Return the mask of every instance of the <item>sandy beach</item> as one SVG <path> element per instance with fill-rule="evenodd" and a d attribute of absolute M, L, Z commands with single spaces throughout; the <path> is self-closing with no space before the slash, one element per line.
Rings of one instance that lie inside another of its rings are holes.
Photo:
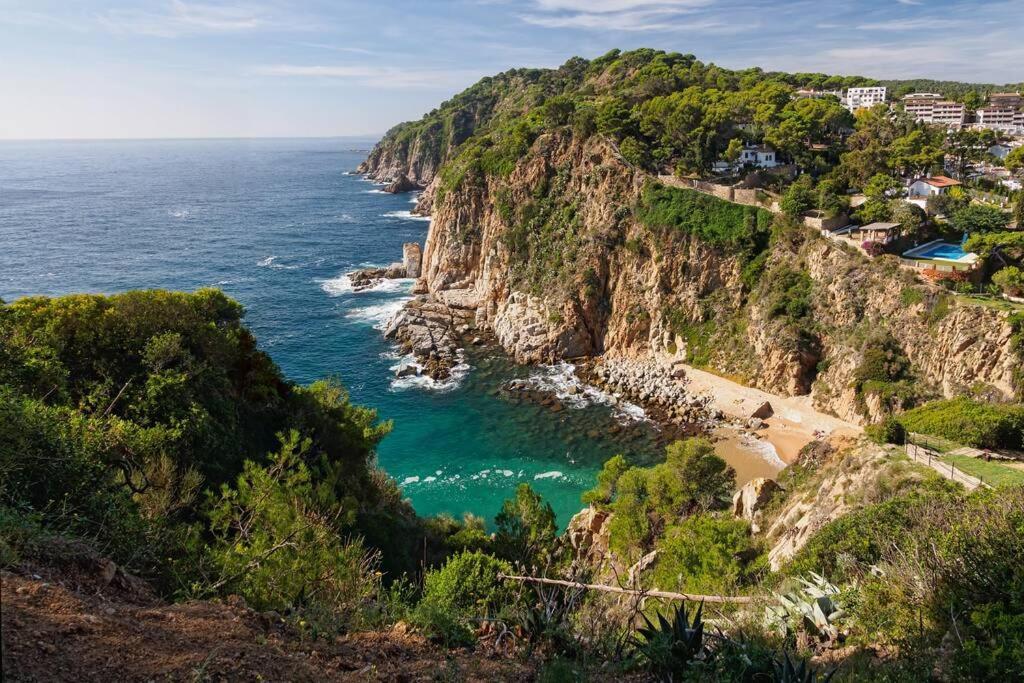
<path fill-rule="evenodd" d="M 688 382 L 687 388 L 693 394 L 711 397 L 711 405 L 730 417 L 746 420 L 756 410 L 766 402 L 770 403 L 774 412 L 773 416 L 765 420 L 766 427 L 758 431 L 758 435 L 773 446 L 778 457 L 787 464 L 795 462 L 801 448 L 814 439 L 817 432 L 832 436 L 855 435 L 861 433 L 861 428 L 853 424 L 819 411 L 812 407 L 810 396 L 783 397 L 737 383 L 705 371 L 686 366 Z"/>

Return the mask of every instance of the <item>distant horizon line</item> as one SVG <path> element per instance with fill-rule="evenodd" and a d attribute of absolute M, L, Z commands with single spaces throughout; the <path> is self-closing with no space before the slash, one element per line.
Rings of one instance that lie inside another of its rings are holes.
<path fill-rule="evenodd" d="M 66 137 L 40 138 L 8 138 L 0 137 L 0 143 L 39 142 L 141 142 L 150 141 L 154 142 L 167 141 L 232 141 L 255 140 L 363 140 L 380 139 L 384 137 L 385 133 L 374 134 L 338 135 L 290 135 L 246 136 L 179 136 L 157 137 Z"/>

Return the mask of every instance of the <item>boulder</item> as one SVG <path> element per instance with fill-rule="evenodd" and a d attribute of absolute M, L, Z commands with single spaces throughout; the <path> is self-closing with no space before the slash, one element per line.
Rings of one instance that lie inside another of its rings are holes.
<path fill-rule="evenodd" d="M 406 176 L 402 175 L 397 178 L 392 182 L 382 189 L 384 192 L 393 193 L 401 193 L 420 190 L 421 187 Z"/>
<path fill-rule="evenodd" d="M 766 401 L 751 414 L 752 418 L 768 419 L 774 415 L 774 410 L 769 401 Z"/>
<path fill-rule="evenodd" d="M 409 363 L 404 363 L 399 366 L 395 373 L 396 378 L 401 378 L 418 375 L 420 371 L 416 365 Z"/>
<path fill-rule="evenodd" d="M 756 521 L 757 513 L 763 509 L 771 499 L 781 488 L 774 480 L 766 478 L 757 478 L 748 482 L 735 493 L 733 499 L 733 516 L 752 522 L 752 526 L 756 532 Z"/>

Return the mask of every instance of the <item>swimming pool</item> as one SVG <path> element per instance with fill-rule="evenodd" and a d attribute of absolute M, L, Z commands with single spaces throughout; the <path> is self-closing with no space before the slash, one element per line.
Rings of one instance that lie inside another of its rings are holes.
<path fill-rule="evenodd" d="M 903 256 L 907 258 L 934 260 L 942 260 L 958 262 L 972 262 L 975 255 L 964 251 L 961 245 L 944 242 L 933 242 L 911 250 L 904 253 Z"/>

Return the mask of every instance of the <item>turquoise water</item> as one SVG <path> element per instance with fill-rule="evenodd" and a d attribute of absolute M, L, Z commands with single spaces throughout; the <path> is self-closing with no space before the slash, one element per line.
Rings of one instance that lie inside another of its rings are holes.
<path fill-rule="evenodd" d="M 966 254 L 960 245 L 948 243 L 938 243 L 915 255 L 916 258 L 939 259 L 957 261 L 963 258 Z"/>
<path fill-rule="evenodd" d="M 494 351 L 471 353 L 464 376 L 455 384 L 431 387 L 393 382 L 395 352 L 376 329 L 405 298 L 404 286 L 353 294 L 342 274 L 356 266 L 381 265 L 400 259 L 402 242 L 424 240 L 429 222 L 409 217 L 410 197 L 387 195 L 359 177 L 343 174 L 363 160 L 372 140 L 265 140 L 0 143 L 0 297 L 8 301 L 24 295 L 119 291 L 155 287 L 182 289 L 217 286 L 246 305 L 247 320 L 262 344 L 291 379 L 305 384 L 326 375 L 340 376 L 357 402 L 377 408 L 382 419 L 393 419 L 396 427 L 379 448 L 379 462 L 399 483 L 420 514 L 472 512 L 490 519 L 519 482 L 529 482 L 551 501 L 564 526 L 603 461 L 619 451 L 649 462 L 659 450 L 653 430 L 593 401 L 559 410 L 509 398 L 498 389 L 509 377 L 535 377 L 551 385 L 565 384 L 565 368 L 518 368 Z"/>

